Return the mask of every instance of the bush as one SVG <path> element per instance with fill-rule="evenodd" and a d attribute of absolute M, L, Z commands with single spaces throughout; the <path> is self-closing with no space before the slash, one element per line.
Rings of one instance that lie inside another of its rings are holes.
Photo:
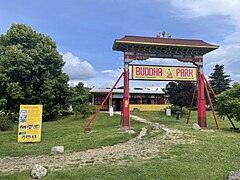
<path fill-rule="evenodd" d="M 61 110 L 60 113 L 62 116 L 66 116 L 73 115 L 75 113 L 73 111 L 63 110 Z"/>
<path fill-rule="evenodd" d="M 188 113 L 188 109 L 185 107 L 182 108 L 182 112 L 180 106 L 171 106 L 170 109 L 171 107 L 171 112 L 172 114 L 176 114 L 177 111 L 180 111 L 182 115 L 186 115 Z"/>
<path fill-rule="evenodd" d="M 140 109 L 139 109 L 135 107 L 134 109 L 133 107 L 133 112 L 140 112 Z"/>
<path fill-rule="evenodd" d="M 218 98 L 217 103 L 218 115 L 221 117 L 223 117 L 227 115 L 231 118 L 235 119 L 236 121 L 240 121 L 240 87 L 240 83 L 235 82 L 232 88 L 228 90 L 223 92 L 217 96 Z"/>
<path fill-rule="evenodd" d="M 74 109 L 75 113 L 79 113 L 81 114 L 83 118 L 85 118 L 95 113 L 96 111 L 96 107 L 94 105 L 87 103 L 85 103 L 78 106 L 75 106 Z"/>
<path fill-rule="evenodd" d="M 11 129 L 13 127 L 13 123 L 8 117 L 4 116 L 0 116 L 0 129 L 1 131 L 5 131 Z"/>

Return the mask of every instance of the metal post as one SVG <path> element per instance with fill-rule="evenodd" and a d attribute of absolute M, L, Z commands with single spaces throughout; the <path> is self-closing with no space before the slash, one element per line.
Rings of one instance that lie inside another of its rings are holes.
<path fill-rule="evenodd" d="M 112 106 L 112 93 L 109 97 L 109 110 Z"/>
<path fill-rule="evenodd" d="M 124 64 L 124 89 L 123 106 L 123 120 L 121 126 L 121 127 L 130 129 L 131 128 L 130 125 L 130 111 L 129 104 L 130 106 L 129 99 L 129 63 L 124 60 L 125 61 Z"/>
<path fill-rule="evenodd" d="M 206 118 L 206 102 L 204 92 L 204 80 L 202 75 L 203 73 L 203 68 L 202 66 L 198 66 L 198 74 L 197 78 L 198 88 L 198 123 L 201 128 L 205 128 L 207 127 Z"/>

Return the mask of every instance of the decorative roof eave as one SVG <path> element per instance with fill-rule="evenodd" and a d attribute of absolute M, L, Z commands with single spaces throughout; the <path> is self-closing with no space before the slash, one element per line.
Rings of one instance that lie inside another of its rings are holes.
<path fill-rule="evenodd" d="M 219 47 L 218 45 L 206 46 L 191 45 L 181 44 L 172 44 L 158 43 L 142 42 L 125 41 L 124 41 L 116 40 L 114 42 L 113 48 L 111 49 L 119 51 L 118 50 L 119 44 L 125 44 L 134 45 L 132 44 L 139 45 L 145 45 L 160 46 L 164 46 L 168 47 L 166 46 L 177 47 L 185 47 L 196 48 L 211 49 L 218 49 Z"/>
<path fill-rule="evenodd" d="M 187 48 L 202 49 L 209 50 L 206 52 L 209 52 L 219 48 L 219 46 L 217 45 L 213 45 L 205 42 L 201 40 L 178 39 L 159 38 L 151 37 L 131 36 L 124 36 L 123 38 L 115 40 L 113 46 L 113 50 L 120 51 L 124 51 L 126 50 L 122 48 L 125 46 L 143 46 L 162 47 L 173 47 L 180 48 L 178 47 Z"/>

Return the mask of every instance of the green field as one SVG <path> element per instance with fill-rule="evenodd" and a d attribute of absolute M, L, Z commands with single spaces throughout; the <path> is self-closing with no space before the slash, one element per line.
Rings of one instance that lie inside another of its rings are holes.
<path fill-rule="evenodd" d="M 239 132 L 233 132 L 229 129 L 230 123 L 226 120 L 219 120 L 221 130 L 216 130 L 215 123 L 209 111 L 208 114 L 208 128 L 200 131 L 195 131 L 191 130 L 191 125 L 196 122 L 196 112 L 193 112 L 189 127 L 185 126 L 186 117 L 182 117 L 180 121 L 176 120 L 175 117 L 166 117 L 163 113 L 155 112 L 157 113 L 138 112 L 133 114 L 164 125 L 169 128 L 179 129 L 189 135 L 191 139 L 195 139 L 195 143 L 189 144 L 171 144 L 167 152 L 163 153 L 160 151 L 156 157 L 151 159 L 142 159 L 130 160 L 122 164 L 114 163 L 95 165 L 91 165 L 83 167 L 74 167 L 59 171 L 51 171 L 45 179 L 137 179 L 135 180 L 144 179 L 197 179 L 223 179 L 226 174 L 230 171 L 240 169 L 240 153 L 239 149 L 240 143 L 240 136 Z M 90 136 L 82 134 L 83 124 L 82 120 L 73 119 L 63 119 L 59 121 L 49 122 L 44 123 L 43 138 L 41 143 L 37 144 L 20 144 L 16 143 L 16 131 L 6 132 L 1 132 L 1 142 L 4 141 L 4 148 L 1 143 L 1 156 L 9 155 L 14 156 L 33 154 L 47 154 L 52 146 L 61 143 L 67 147 L 71 151 L 82 150 L 125 141 L 130 138 L 127 134 L 119 133 L 118 126 L 119 117 L 110 118 L 105 114 L 101 114 L 101 120 L 96 121 L 93 127 L 94 131 Z M 0 175 L 0 179 L 30 179 L 28 170 L 22 172 L 8 175 L 4 174 Z M 36 148 L 30 152 L 19 154 L 20 149 L 31 147 Z M 144 125 L 132 121 L 132 127 L 138 130 Z M 154 138 L 149 135 L 151 132 L 150 129 L 146 138 Z M 77 144 L 75 142 L 82 143 L 86 146 Z M 42 150 L 35 152 L 38 147 Z M 240 127 L 240 123 L 236 123 L 236 126 Z M 66 137 L 62 136 L 63 131 Z M 158 137 L 164 134 L 157 134 Z M 9 152 L 11 148 L 16 148 Z M 18 154 L 13 152 L 18 150 Z M 92 143 L 88 144 L 89 140 Z"/>
<path fill-rule="evenodd" d="M 40 143 L 17 143 L 17 126 L 16 124 L 13 131 L 0 132 L 0 143 L 1 141 L 0 150 L 0 157 L 7 156 L 17 156 L 36 155 L 49 154 L 51 149 L 53 146 L 62 145 L 64 146 L 66 151 L 68 152 L 85 150 L 118 143 L 126 141 L 137 135 L 130 135 L 123 132 L 125 131 L 120 131 L 119 128 L 120 116 L 114 116 L 110 118 L 107 114 L 100 113 L 97 117 L 92 124 L 92 133 L 88 134 L 83 133 L 84 128 L 88 122 L 89 118 L 87 120 L 74 116 L 62 117 L 58 120 L 46 122 L 43 122 L 42 133 L 42 139 Z M 142 126 L 138 123 L 133 122 L 134 131 L 135 130 L 139 132 Z"/>

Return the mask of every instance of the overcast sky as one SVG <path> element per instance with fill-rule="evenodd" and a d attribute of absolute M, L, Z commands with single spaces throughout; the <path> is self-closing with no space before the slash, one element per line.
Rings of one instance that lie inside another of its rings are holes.
<path fill-rule="evenodd" d="M 56 43 L 59 51 L 63 55 L 63 59 L 66 63 L 63 69 L 69 76 L 72 84 L 81 81 L 91 87 L 108 87 L 112 86 L 114 82 L 122 71 L 123 61 L 123 53 L 111 50 L 114 40 L 122 37 L 128 35 L 154 36 L 159 32 L 165 31 L 172 34 L 172 38 L 200 39 L 210 43 L 220 45 L 220 48 L 208 54 L 204 58 L 204 70 L 206 77 L 210 74 L 217 63 L 225 65 L 225 72 L 230 75 L 233 80 L 240 82 L 240 9 L 240 0 L 203 0 L 199 1 L 193 0 L 61 0 L 0 0 L 0 34 L 4 34 L 10 27 L 14 23 L 23 23 L 31 27 L 38 32 L 51 36 Z M 188 66 L 191 64 L 185 63 L 181 63 L 176 60 L 151 59 L 144 62 L 145 64 L 174 65 L 184 65 Z M 164 86 L 164 82 L 131 81 L 129 86 L 133 87 L 156 86 Z"/>

